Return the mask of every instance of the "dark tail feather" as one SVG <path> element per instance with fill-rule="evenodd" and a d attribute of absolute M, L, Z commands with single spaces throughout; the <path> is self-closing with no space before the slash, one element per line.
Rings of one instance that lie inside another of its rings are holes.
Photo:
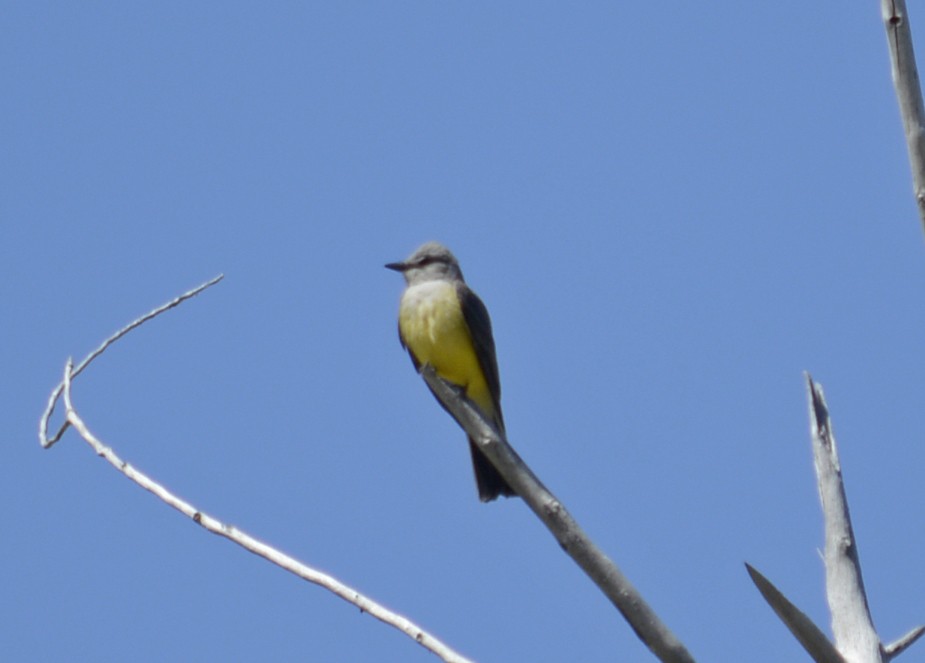
<path fill-rule="evenodd" d="M 479 449 L 470 437 L 469 442 L 479 497 L 482 502 L 492 501 L 500 495 L 509 496 L 515 496 L 515 492 L 486 456 Z"/>

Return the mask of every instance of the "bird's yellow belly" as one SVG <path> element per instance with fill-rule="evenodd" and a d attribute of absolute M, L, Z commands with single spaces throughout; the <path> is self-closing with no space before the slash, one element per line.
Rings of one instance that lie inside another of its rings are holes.
<path fill-rule="evenodd" d="M 419 284 L 406 290 L 402 300 L 399 319 L 401 335 L 406 345 L 419 363 L 431 365 L 440 377 L 464 388 L 469 398 L 488 414 L 493 414 L 493 403 L 466 325 L 454 286 L 444 282 Z"/>

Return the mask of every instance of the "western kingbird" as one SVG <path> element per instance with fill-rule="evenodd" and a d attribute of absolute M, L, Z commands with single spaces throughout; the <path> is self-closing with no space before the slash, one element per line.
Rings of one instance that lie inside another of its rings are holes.
<path fill-rule="evenodd" d="M 385 265 L 389 269 L 402 272 L 407 284 L 399 307 L 399 335 L 402 346 L 407 350 L 416 369 L 420 372 L 422 365 L 430 365 L 438 376 L 463 389 L 466 397 L 504 434 L 504 426 L 500 403 L 500 383 L 490 319 L 486 307 L 476 294 L 466 285 L 457 260 L 447 248 L 435 241 L 422 246 L 404 261 Z M 480 501 L 492 501 L 500 495 L 510 496 L 516 494 L 492 463 L 479 449 L 473 439 L 469 437 L 469 442 Z"/>

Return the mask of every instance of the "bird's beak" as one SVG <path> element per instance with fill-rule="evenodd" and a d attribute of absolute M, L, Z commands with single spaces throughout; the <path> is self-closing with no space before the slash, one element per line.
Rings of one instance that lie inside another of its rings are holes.
<path fill-rule="evenodd" d="M 400 272 L 404 272 L 407 268 L 406 262 L 396 262 L 394 263 L 389 263 L 384 266 L 387 268 L 396 271 Z"/>

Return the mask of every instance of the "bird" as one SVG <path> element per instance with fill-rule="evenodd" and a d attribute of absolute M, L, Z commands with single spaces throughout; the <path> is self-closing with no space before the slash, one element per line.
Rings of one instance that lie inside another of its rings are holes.
<path fill-rule="evenodd" d="M 400 272 L 407 283 L 400 301 L 398 326 L 401 345 L 407 350 L 415 368 L 419 373 L 425 365 L 430 365 L 438 376 L 457 387 L 504 436 L 505 430 L 500 401 L 501 389 L 491 322 L 487 309 L 482 301 L 466 284 L 457 259 L 448 248 L 437 242 L 429 242 L 422 245 L 403 261 L 385 264 L 386 268 Z M 479 498 L 483 502 L 489 502 L 500 496 L 515 496 L 516 492 L 479 448 L 475 440 L 468 438 Z"/>

